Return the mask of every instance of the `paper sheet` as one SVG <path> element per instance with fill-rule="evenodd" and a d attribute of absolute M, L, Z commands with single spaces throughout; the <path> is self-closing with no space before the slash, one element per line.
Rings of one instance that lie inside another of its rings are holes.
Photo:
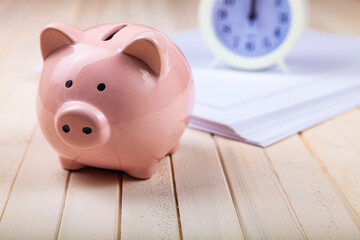
<path fill-rule="evenodd" d="M 199 31 L 195 30 L 176 34 L 171 37 L 181 48 L 188 59 L 193 71 L 196 91 L 196 100 L 193 119 L 190 124 L 191 127 L 211 132 L 231 138 L 256 144 L 262 146 L 270 145 L 282 139 L 358 106 L 360 102 L 360 39 L 341 36 L 312 30 L 308 30 L 300 40 L 298 44 L 286 60 L 290 70 L 288 74 L 281 73 L 277 67 L 259 72 L 247 72 L 235 70 L 223 65 L 213 68 L 209 66 L 214 57 L 206 45 Z"/>

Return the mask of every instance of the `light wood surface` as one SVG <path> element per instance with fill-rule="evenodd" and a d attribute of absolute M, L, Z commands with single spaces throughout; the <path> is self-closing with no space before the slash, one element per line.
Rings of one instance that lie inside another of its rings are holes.
<path fill-rule="evenodd" d="M 39 0 L 0 0 L 0 117 L 0 239 L 329 239 L 360 239 L 360 110 L 356 109 L 264 149 L 189 129 L 185 133 L 181 140 L 181 146 L 176 153 L 163 159 L 155 175 L 149 180 L 136 180 L 121 172 L 88 168 L 76 172 L 69 172 L 62 169 L 55 153 L 41 135 L 36 119 L 35 108 L 35 97 L 39 74 L 35 71 L 42 63 L 39 46 L 39 33 L 44 25 L 53 21 L 65 22 L 81 28 L 108 22 L 134 22 L 149 25 L 168 34 L 178 31 L 197 27 L 197 1 L 191 0 L 78 0 L 51 1 Z M 324 30 L 360 37 L 360 2 L 356 0 L 311 0 L 311 15 L 310 26 Z"/>
<path fill-rule="evenodd" d="M 301 140 L 299 136 L 295 136 L 288 139 L 266 149 L 269 158 L 282 184 L 302 226 L 308 238 L 313 239 L 360 239 L 360 231 L 357 225 L 357 218 L 353 218 L 352 211 L 347 211 L 346 206 L 342 200 L 337 194 L 337 187 L 332 184 L 325 172 L 314 158 Z"/>
<path fill-rule="evenodd" d="M 346 198 L 352 205 L 357 214 L 360 216 L 360 158 L 359 151 L 345 138 L 344 134 L 337 129 L 331 121 L 326 123 L 322 124 L 316 128 L 310 130 L 303 133 L 303 137 L 305 141 L 309 146 L 310 151 L 312 151 L 315 158 L 317 158 L 326 169 L 334 182 L 337 185 L 341 188 Z"/>
<path fill-rule="evenodd" d="M 145 235 L 147 239 L 180 239 L 179 221 L 175 197 L 170 157 L 168 155 L 160 162 L 158 171 L 150 179 L 139 181 L 125 174 L 123 176 L 121 211 L 121 221 L 122 225 L 121 236 L 122 239 L 138 239 Z"/>
<path fill-rule="evenodd" d="M 51 159 L 56 159 L 56 154 L 48 145 L 38 130 L 37 130 L 26 152 L 26 155 L 14 180 L 6 206 L 0 222 L 0 239 L 51 239 L 56 237 L 63 209 L 69 172 L 61 169 L 60 164 L 48 160 Z"/>
<path fill-rule="evenodd" d="M 179 150 L 172 155 L 174 169 L 174 173 L 182 232 L 184 239 L 242 239 L 243 235 L 240 224 L 225 177 L 214 141 L 209 134 L 191 130 L 187 130 L 182 138 Z"/>
<path fill-rule="evenodd" d="M 103 171 L 88 168 L 78 172 L 71 172 L 68 179 L 65 200 L 62 213 L 61 223 L 58 235 L 60 239 L 116 239 L 118 234 L 118 220 L 120 192 L 120 180 L 118 172 L 107 171 Z"/>
<path fill-rule="evenodd" d="M 243 143 L 237 142 L 222 138 L 215 137 L 227 176 L 233 195 L 245 233 L 246 238 L 253 239 L 306 239 L 300 224 L 282 187 L 276 175 L 268 161 L 267 157 L 263 149 Z"/>

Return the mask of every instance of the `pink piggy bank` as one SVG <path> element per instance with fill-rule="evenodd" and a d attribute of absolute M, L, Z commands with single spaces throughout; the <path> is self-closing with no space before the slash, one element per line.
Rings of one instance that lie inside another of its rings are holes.
<path fill-rule="evenodd" d="M 41 50 L 44 61 L 37 97 L 37 113 L 41 129 L 46 139 L 57 152 L 63 169 L 75 170 L 88 166 L 125 171 L 130 175 L 137 178 L 148 178 L 152 176 L 159 162 L 166 154 L 174 152 L 178 146 L 179 139 L 187 126 L 192 112 L 194 101 L 194 86 L 191 71 L 187 62 L 181 51 L 168 37 L 153 29 L 145 26 L 132 24 L 110 24 L 93 27 L 83 31 L 65 24 L 53 23 L 46 26 L 41 34 Z"/>

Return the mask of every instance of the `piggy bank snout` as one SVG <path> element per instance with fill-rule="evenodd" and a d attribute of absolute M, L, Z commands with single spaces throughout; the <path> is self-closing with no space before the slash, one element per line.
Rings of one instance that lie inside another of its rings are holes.
<path fill-rule="evenodd" d="M 110 134 L 110 128 L 106 118 L 103 113 L 93 106 L 89 104 L 81 102 L 76 101 L 74 102 L 68 102 L 62 105 L 57 112 L 55 119 L 55 128 L 58 135 L 62 141 L 69 145 L 73 147 L 82 148 L 94 148 L 102 145 L 106 143 L 109 138 Z"/>

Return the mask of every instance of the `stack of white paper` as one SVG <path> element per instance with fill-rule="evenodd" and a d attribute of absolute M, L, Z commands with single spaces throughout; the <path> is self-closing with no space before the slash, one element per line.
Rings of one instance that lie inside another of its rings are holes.
<path fill-rule="evenodd" d="M 360 40 L 316 31 L 308 30 L 303 36 L 294 50 L 286 60 L 290 70 L 286 75 L 276 68 L 259 72 L 241 72 L 222 65 L 211 69 L 210 64 L 214 57 L 206 45 L 199 31 L 192 31 L 184 32 L 171 36 L 180 47 L 188 59 L 193 71 L 196 91 L 196 100 L 193 117 L 190 123 L 191 127 L 262 146 L 267 146 L 360 105 Z"/>

